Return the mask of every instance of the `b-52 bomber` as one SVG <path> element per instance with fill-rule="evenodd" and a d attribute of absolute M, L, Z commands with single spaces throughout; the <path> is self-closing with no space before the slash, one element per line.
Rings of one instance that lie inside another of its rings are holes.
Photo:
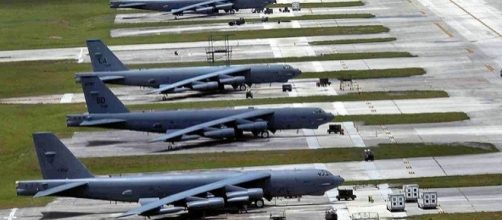
<path fill-rule="evenodd" d="M 117 0 L 110 2 L 110 8 L 130 8 L 148 10 L 168 12 L 174 15 L 180 16 L 186 13 L 206 14 L 210 15 L 219 13 L 220 9 L 226 13 L 232 13 L 241 9 L 255 9 L 259 11 L 263 10 L 267 4 L 276 3 L 276 0 Z"/>
<path fill-rule="evenodd" d="M 316 129 L 321 125 L 332 121 L 334 117 L 331 113 L 327 113 L 319 108 L 276 108 L 260 109 L 256 108 L 236 109 L 173 110 L 169 111 L 150 111 L 130 112 L 123 104 L 105 85 L 96 75 L 81 75 L 80 79 L 88 110 L 88 114 L 67 115 L 67 127 L 99 127 L 161 133 L 166 133 L 153 141 L 176 142 L 196 139 L 203 137 L 217 139 L 230 139 L 242 137 L 244 132 L 250 132 L 256 136 L 269 137 L 269 130 L 274 134 L 277 130 L 296 129 Z"/>
<path fill-rule="evenodd" d="M 224 85 L 230 85 L 235 89 L 245 90 L 247 86 L 254 84 L 285 82 L 301 74 L 301 71 L 288 65 L 277 64 L 263 65 L 216 66 L 196 67 L 166 68 L 129 70 L 101 40 L 88 40 L 87 45 L 93 69 L 93 74 L 97 75 L 104 83 L 157 88 L 149 93 L 161 94 L 176 93 L 184 92 L 189 90 L 202 91 L 224 90 Z M 76 73 L 77 82 L 81 75 L 90 73 Z"/>
<path fill-rule="evenodd" d="M 120 217 L 139 215 L 146 216 L 151 216 L 184 212 L 190 214 L 233 207 L 246 210 L 248 204 L 258 208 L 264 207 L 264 198 L 270 201 L 274 197 L 298 197 L 306 195 L 322 196 L 327 191 L 344 183 L 343 177 L 333 175 L 328 171 L 321 169 L 267 170 L 231 171 L 214 171 L 148 175 L 128 175 L 95 177 L 86 168 L 67 148 L 56 136 L 50 133 L 35 133 L 33 136 L 36 152 L 43 178 L 42 180 L 17 181 L 16 186 L 17 195 L 39 197 L 49 196 L 72 197 L 115 201 L 136 202 L 140 203 L 139 207 L 122 214 Z"/>

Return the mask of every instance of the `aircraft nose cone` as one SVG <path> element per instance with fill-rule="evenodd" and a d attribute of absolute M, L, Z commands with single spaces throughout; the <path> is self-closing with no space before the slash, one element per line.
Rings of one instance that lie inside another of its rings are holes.
<path fill-rule="evenodd" d="M 339 186 L 343 184 L 345 180 L 340 176 L 333 176 L 332 181 L 333 185 L 335 186 Z"/>
<path fill-rule="evenodd" d="M 326 121 L 329 122 L 333 121 L 335 117 L 332 113 L 326 113 Z"/>
<path fill-rule="evenodd" d="M 301 75 L 302 73 L 303 72 L 299 69 L 295 69 L 295 77 Z"/>

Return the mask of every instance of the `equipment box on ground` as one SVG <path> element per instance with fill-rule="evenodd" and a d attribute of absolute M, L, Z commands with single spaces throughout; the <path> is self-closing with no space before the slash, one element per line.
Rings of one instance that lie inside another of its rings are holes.
<path fill-rule="evenodd" d="M 417 201 L 419 194 L 419 186 L 416 184 L 406 184 L 408 185 L 403 185 L 403 191 L 405 196 L 406 202 L 413 202 Z"/>
<path fill-rule="evenodd" d="M 418 201 L 418 207 L 424 209 L 433 209 L 437 208 L 437 192 L 429 192 L 420 190 Z"/>
<path fill-rule="evenodd" d="M 397 193 L 393 194 L 389 194 L 388 197 L 387 205 L 387 209 L 392 212 L 397 211 L 404 211 L 405 209 L 405 198 L 404 194 L 400 193 Z"/>

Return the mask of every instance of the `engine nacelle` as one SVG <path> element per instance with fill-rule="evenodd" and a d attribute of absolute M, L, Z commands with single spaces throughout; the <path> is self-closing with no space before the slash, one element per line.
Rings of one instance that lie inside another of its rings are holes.
<path fill-rule="evenodd" d="M 220 83 L 225 84 L 241 84 L 245 83 L 245 77 L 243 76 L 235 76 L 237 77 L 232 77 L 220 79 Z"/>
<path fill-rule="evenodd" d="M 215 198 L 210 198 L 201 200 L 197 200 L 189 202 L 186 203 L 189 210 L 199 210 L 212 209 L 223 208 L 225 205 L 224 199 L 221 197 L 213 197 Z"/>
<path fill-rule="evenodd" d="M 219 86 L 218 82 L 208 82 L 206 83 L 196 84 L 191 87 L 195 90 L 211 90 L 218 89 L 219 87 Z"/>
<path fill-rule="evenodd" d="M 228 202 L 244 202 L 262 199 L 264 194 L 263 193 L 263 189 L 259 188 L 250 188 L 252 189 L 243 190 L 228 192 L 226 193 L 227 201 Z"/>
<path fill-rule="evenodd" d="M 267 130 L 268 126 L 268 123 L 264 121 L 259 121 L 261 122 L 257 122 L 242 124 L 237 126 L 237 127 L 239 130 L 248 131 L 263 131 Z"/>
<path fill-rule="evenodd" d="M 205 132 L 203 133 L 205 137 L 213 138 L 217 139 L 220 138 L 224 138 L 235 137 L 235 130 L 232 128 L 222 128 L 224 129 L 219 129 Z"/>
<path fill-rule="evenodd" d="M 199 139 L 201 137 L 198 135 L 182 135 L 180 139 L 182 141 L 186 141 Z"/>
<path fill-rule="evenodd" d="M 168 208 L 163 208 L 158 211 L 158 215 L 172 214 L 182 211 L 186 210 L 185 209 L 184 207 L 170 207 Z"/>

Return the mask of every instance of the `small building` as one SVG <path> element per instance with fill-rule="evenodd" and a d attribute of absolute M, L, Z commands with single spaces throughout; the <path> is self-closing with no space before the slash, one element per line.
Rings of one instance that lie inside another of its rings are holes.
<path fill-rule="evenodd" d="M 405 197 L 406 202 L 416 202 L 418 198 L 419 194 L 419 186 L 416 184 L 406 184 L 408 185 L 403 185 L 403 190 Z"/>
<path fill-rule="evenodd" d="M 387 208 L 388 210 L 392 212 L 397 211 L 404 211 L 405 209 L 405 197 L 403 193 L 394 193 L 388 195 Z"/>
<path fill-rule="evenodd" d="M 438 201 L 437 200 L 437 192 L 429 192 L 421 190 L 420 189 L 419 196 L 419 197 L 417 201 L 418 203 L 418 207 L 424 209 L 433 209 L 437 208 Z"/>

